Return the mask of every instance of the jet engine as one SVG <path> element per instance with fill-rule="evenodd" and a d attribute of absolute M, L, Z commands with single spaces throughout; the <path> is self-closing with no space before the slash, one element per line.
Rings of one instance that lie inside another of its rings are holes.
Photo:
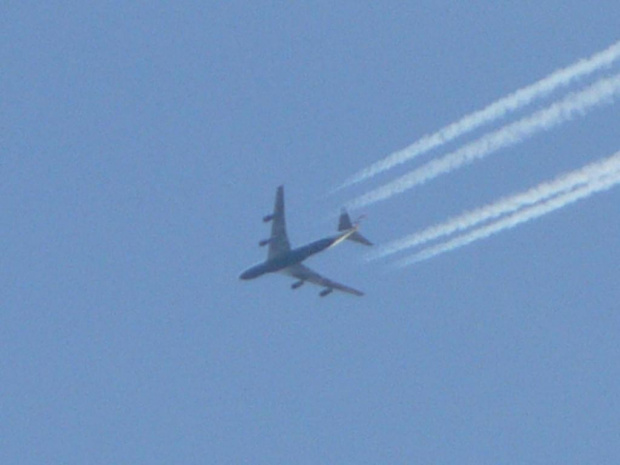
<path fill-rule="evenodd" d="M 271 241 L 271 239 L 264 239 L 259 242 L 259 246 L 262 247 L 263 247 L 270 243 Z"/>
<path fill-rule="evenodd" d="M 322 290 L 319 295 L 320 297 L 324 297 L 328 295 L 333 292 L 333 289 L 331 288 L 327 288 L 323 290 Z"/>
<path fill-rule="evenodd" d="M 267 223 L 268 222 L 269 222 L 273 219 L 273 215 L 271 214 L 269 214 L 263 217 L 263 222 Z"/>
<path fill-rule="evenodd" d="M 291 287 L 293 290 L 297 289 L 303 285 L 304 283 L 304 281 L 302 280 L 301 280 L 294 282 L 291 286 Z"/>

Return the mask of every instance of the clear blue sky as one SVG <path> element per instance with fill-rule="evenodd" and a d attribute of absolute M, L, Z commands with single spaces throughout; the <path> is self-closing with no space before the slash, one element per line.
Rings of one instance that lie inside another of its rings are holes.
<path fill-rule="evenodd" d="M 336 463 L 613 464 L 620 458 L 620 251 L 620 187 L 495 237 L 395 273 L 383 262 L 365 263 L 361 248 L 348 243 L 309 261 L 318 272 L 368 292 L 363 299 L 337 294 L 321 300 L 311 285 L 292 292 L 286 279 L 278 276 L 242 283 L 236 278 L 242 269 L 265 258 L 256 243 L 269 233 L 260 218 L 271 210 L 276 185 L 285 183 L 289 235 L 296 245 L 335 231 L 333 214 L 345 200 L 376 185 L 374 180 L 331 197 L 327 192 L 354 172 L 518 88 L 620 39 L 620 4 L 616 1 L 470 2 L 260 2 L 250 1 L 28 2 L 8 0 L 0 8 L 0 116 L 2 240 L 0 276 L 0 460 L 4 464 Z M 392 200 L 368 208 L 363 233 L 380 244 L 620 150 L 620 105 L 614 104 Z M 403 170 L 395 170 L 380 177 L 384 182 Z"/>

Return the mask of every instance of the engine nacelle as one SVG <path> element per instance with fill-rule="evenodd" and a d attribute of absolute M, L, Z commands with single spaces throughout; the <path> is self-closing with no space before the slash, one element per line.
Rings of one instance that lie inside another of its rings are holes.
<path fill-rule="evenodd" d="M 328 295 L 333 292 L 333 289 L 331 288 L 327 288 L 323 290 L 322 290 L 319 295 L 320 297 L 324 297 Z"/>
<path fill-rule="evenodd" d="M 267 223 L 268 222 L 269 222 L 273 220 L 273 216 L 274 215 L 270 214 L 263 217 L 263 222 Z"/>
<path fill-rule="evenodd" d="M 259 242 L 259 246 L 262 247 L 263 247 L 270 243 L 271 241 L 271 239 L 264 239 Z"/>
<path fill-rule="evenodd" d="M 302 280 L 301 280 L 294 282 L 291 286 L 291 287 L 293 290 L 297 289 L 303 285 L 304 283 L 304 281 Z"/>

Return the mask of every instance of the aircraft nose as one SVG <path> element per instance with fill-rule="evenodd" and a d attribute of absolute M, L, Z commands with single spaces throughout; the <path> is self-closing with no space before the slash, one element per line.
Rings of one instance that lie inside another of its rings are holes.
<path fill-rule="evenodd" d="M 249 280 L 254 279 L 259 276 L 265 272 L 263 269 L 264 268 L 262 264 L 260 264 L 247 269 L 239 275 L 239 279 L 244 280 Z"/>

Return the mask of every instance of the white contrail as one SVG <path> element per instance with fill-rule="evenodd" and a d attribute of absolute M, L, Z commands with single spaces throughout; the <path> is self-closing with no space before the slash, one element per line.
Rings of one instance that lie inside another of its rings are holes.
<path fill-rule="evenodd" d="M 451 251 L 469 244 L 475 241 L 487 238 L 500 232 L 513 228 L 518 225 L 535 219 L 599 192 L 609 189 L 620 183 L 620 170 L 601 177 L 579 188 L 522 210 L 507 217 L 458 237 L 445 243 L 425 249 L 414 255 L 396 263 L 401 268 L 436 256 L 443 253 Z"/>
<path fill-rule="evenodd" d="M 567 192 L 571 191 L 600 177 L 616 171 L 620 171 L 620 152 L 608 158 L 593 163 L 574 171 L 561 175 L 550 181 L 544 182 L 524 192 L 501 199 L 493 203 L 465 213 L 438 225 L 433 226 L 385 245 L 367 256 L 368 261 L 385 257 L 401 251 L 418 246 L 473 227 L 490 220 L 509 214 Z"/>
<path fill-rule="evenodd" d="M 500 118 L 527 105 L 537 99 L 543 98 L 558 88 L 568 86 L 574 81 L 611 65 L 620 58 L 620 42 L 616 42 L 606 49 L 593 55 L 586 59 L 582 59 L 567 67 L 557 70 L 546 77 L 529 86 L 520 89 L 498 100 L 479 111 L 472 113 L 432 134 L 426 135 L 407 147 L 390 155 L 357 173 L 348 179 L 334 191 L 353 185 L 425 153 L 485 124 Z"/>
<path fill-rule="evenodd" d="M 582 115 L 594 107 L 606 103 L 610 103 L 620 92 L 620 73 L 612 77 L 601 79 L 582 91 L 573 93 L 543 109 L 486 135 L 438 159 L 432 161 L 406 174 L 387 184 L 357 198 L 347 204 L 351 209 L 369 205 L 388 198 L 424 183 L 438 176 L 452 171 L 462 166 L 483 158 L 503 148 L 520 142 L 539 132 L 550 129 L 573 118 L 577 115 Z"/>

